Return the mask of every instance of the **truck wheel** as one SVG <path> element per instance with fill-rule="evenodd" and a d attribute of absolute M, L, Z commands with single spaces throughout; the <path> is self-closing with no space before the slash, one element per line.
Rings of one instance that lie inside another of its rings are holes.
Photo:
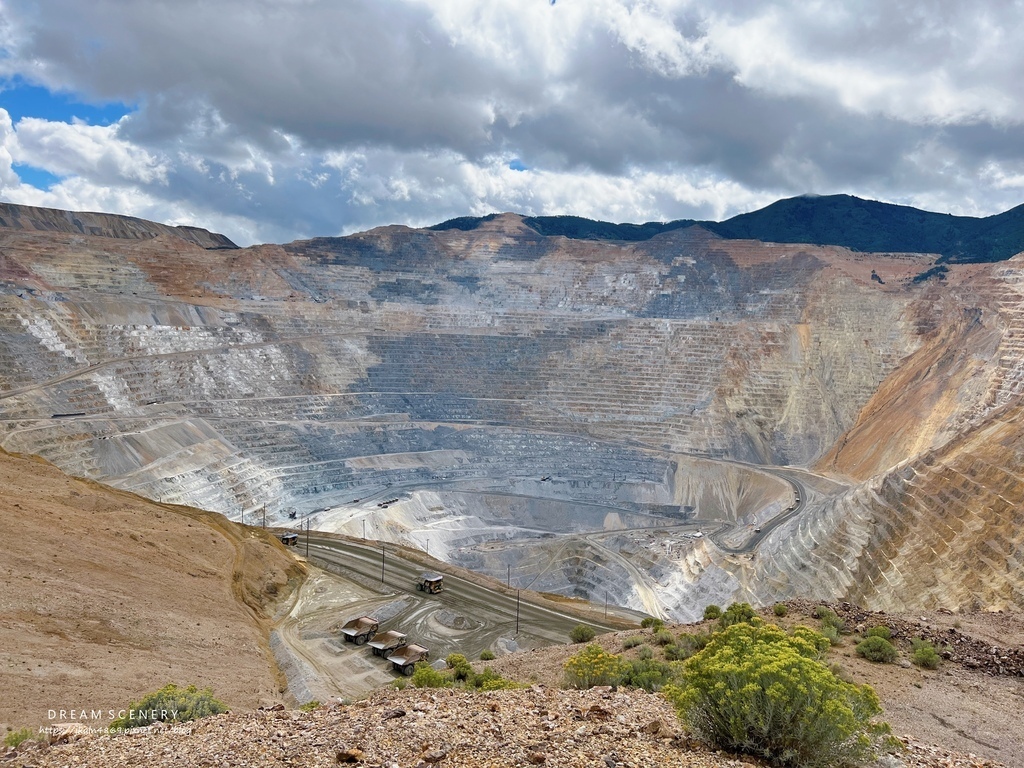
<path fill-rule="evenodd" d="M 414 665 L 410 664 L 402 667 L 402 673 L 406 676 L 412 676 L 414 673 Z"/>
<path fill-rule="evenodd" d="M 419 591 L 423 591 L 424 589 L 424 587 L 422 583 L 417 583 L 417 590 Z"/>
<path fill-rule="evenodd" d="M 354 641 L 356 645 L 362 645 L 366 643 L 368 638 L 364 635 L 360 635 L 355 637 Z"/>

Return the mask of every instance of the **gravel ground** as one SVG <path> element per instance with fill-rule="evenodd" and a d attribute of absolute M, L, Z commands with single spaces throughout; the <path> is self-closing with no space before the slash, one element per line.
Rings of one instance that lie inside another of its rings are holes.
<path fill-rule="evenodd" d="M 764 762 L 713 751 L 682 734 L 671 707 L 660 695 L 595 689 L 581 692 L 536 686 L 524 690 L 478 693 L 455 690 L 384 690 L 352 705 L 333 705 L 310 712 L 275 710 L 217 716 L 176 728 L 160 727 L 128 735 L 68 735 L 56 738 L 56 744 L 9 751 L 2 764 L 40 768 L 131 768 L 138 766 L 196 768 L 219 766 L 290 766 L 313 768 L 351 764 L 388 768 L 484 768 L 546 765 L 562 768 L 760 768 Z M 911 742 L 905 752 L 878 762 L 879 768 L 992 768 L 999 764 Z"/>

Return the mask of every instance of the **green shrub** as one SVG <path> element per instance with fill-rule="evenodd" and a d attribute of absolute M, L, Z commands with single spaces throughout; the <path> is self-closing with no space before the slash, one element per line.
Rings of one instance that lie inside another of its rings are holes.
<path fill-rule="evenodd" d="M 717 748 L 759 756 L 785 767 L 817 768 L 860 762 L 871 758 L 888 728 L 871 722 L 882 711 L 871 687 L 853 685 L 837 679 L 816 657 L 824 639 L 812 642 L 809 637 L 789 635 L 778 627 L 758 621 L 753 623 L 740 622 L 714 635 L 706 647 L 685 663 L 682 684 L 667 684 L 662 691 L 674 705 L 687 728 Z"/>
<path fill-rule="evenodd" d="M 704 609 L 703 616 L 703 620 L 715 620 L 720 618 L 722 614 L 721 608 L 717 605 L 711 604 Z"/>
<path fill-rule="evenodd" d="M 842 641 L 842 637 L 838 629 L 831 624 L 823 623 L 820 634 L 828 639 L 830 645 L 835 646 L 841 645 Z"/>
<path fill-rule="evenodd" d="M 398 690 L 404 690 L 408 685 L 408 680 L 404 677 L 394 679 L 391 685 Z"/>
<path fill-rule="evenodd" d="M 892 636 L 891 630 L 886 625 L 881 625 L 879 626 L 871 627 L 864 633 L 864 637 L 880 637 L 886 640 L 891 640 Z"/>
<path fill-rule="evenodd" d="M 653 639 L 656 644 L 663 646 L 674 644 L 676 641 L 676 637 L 670 630 L 663 629 L 656 632 Z"/>
<path fill-rule="evenodd" d="M 679 644 L 690 649 L 691 655 L 703 649 L 710 641 L 713 635 L 711 632 L 699 632 L 694 634 L 684 633 L 678 639 Z"/>
<path fill-rule="evenodd" d="M 509 690 L 521 688 L 522 686 L 514 681 L 498 676 L 484 679 L 478 687 L 482 691 L 486 691 Z"/>
<path fill-rule="evenodd" d="M 642 646 L 637 653 L 637 658 L 640 660 L 649 660 L 653 658 L 654 654 L 652 648 L 648 646 Z"/>
<path fill-rule="evenodd" d="M 26 741 L 31 740 L 34 735 L 33 730 L 27 727 L 7 733 L 4 737 L 3 744 L 9 747 L 16 748 Z"/>
<path fill-rule="evenodd" d="M 476 674 L 472 674 L 469 681 L 472 686 L 482 691 L 506 690 L 520 688 L 523 687 L 514 681 L 502 677 L 492 669 L 487 667 L 481 672 Z"/>
<path fill-rule="evenodd" d="M 316 709 L 320 706 L 320 700 L 311 700 L 299 706 L 300 711 L 308 712 L 312 711 Z"/>
<path fill-rule="evenodd" d="M 623 649 L 626 650 L 642 645 L 646 642 L 645 638 L 638 636 L 635 636 L 627 638 L 623 641 Z"/>
<path fill-rule="evenodd" d="M 597 644 L 590 644 L 582 651 L 570 657 L 564 666 L 567 687 L 582 689 L 590 688 L 597 685 L 619 685 L 626 671 L 626 664 L 620 656 L 607 652 Z"/>
<path fill-rule="evenodd" d="M 756 615 L 754 609 L 747 603 L 732 603 L 722 614 L 719 618 L 719 626 L 723 629 L 742 622 L 749 623 Z"/>
<path fill-rule="evenodd" d="M 594 638 L 596 634 L 595 629 L 583 624 L 577 624 L 571 631 L 569 636 L 573 643 L 577 643 L 578 644 L 588 642 Z"/>
<path fill-rule="evenodd" d="M 661 690 L 663 686 L 672 680 L 674 676 L 674 669 L 670 664 L 652 659 L 642 659 L 626 663 L 622 679 L 622 684 L 636 688 L 641 688 L 649 692 Z"/>
<path fill-rule="evenodd" d="M 479 656 L 480 661 L 488 661 L 496 659 L 494 652 L 489 649 L 484 649 Z"/>
<path fill-rule="evenodd" d="M 452 684 L 449 678 L 433 668 L 428 662 L 422 661 L 415 664 L 413 674 L 410 679 L 413 685 L 418 688 L 439 688 L 448 687 Z"/>
<path fill-rule="evenodd" d="M 802 625 L 798 625 L 791 630 L 790 634 L 794 638 L 807 643 L 815 649 L 816 653 L 814 657 L 819 660 L 824 657 L 825 653 L 831 645 L 831 641 L 821 633 Z"/>
<path fill-rule="evenodd" d="M 832 626 L 840 634 L 845 632 L 845 622 L 831 609 L 825 606 L 820 606 L 815 610 L 815 615 L 821 620 L 822 628 Z"/>
<path fill-rule="evenodd" d="M 694 654 L 679 643 L 664 647 L 664 656 L 667 661 L 684 661 Z"/>
<path fill-rule="evenodd" d="M 777 603 L 773 605 L 773 611 L 774 615 L 781 618 L 786 616 L 788 612 L 787 606 L 783 603 Z"/>
<path fill-rule="evenodd" d="M 648 616 L 641 621 L 641 628 L 651 628 L 656 632 L 664 627 L 664 622 L 660 619 Z"/>
<path fill-rule="evenodd" d="M 448 655 L 445 660 L 446 664 L 451 671 L 452 677 L 455 681 L 466 681 L 474 674 L 470 663 L 464 654 L 454 653 Z"/>
<path fill-rule="evenodd" d="M 935 648 L 929 641 L 922 639 L 914 639 L 912 642 L 912 662 L 917 666 L 928 669 L 936 669 L 940 663 L 940 657 Z"/>
<path fill-rule="evenodd" d="M 828 665 L 828 670 L 839 679 L 848 683 L 853 683 L 854 679 L 846 669 L 840 663 L 832 663 Z"/>
<path fill-rule="evenodd" d="M 215 698 L 209 688 L 201 690 L 192 685 L 182 689 L 173 684 L 168 684 L 157 691 L 147 694 L 140 700 L 131 704 L 124 716 L 115 719 L 111 724 L 111 729 L 124 729 L 148 726 L 154 722 L 161 721 L 182 722 L 194 720 L 228 711 L 227 706 Z"/>
<path fill-rule="evenodd" d="M 682 661 L 687 659 L 705 647 L 713 635 L 709 633 L 701 633 L 693 634 L 685 633 L 679 636 L 675 645 L 666 647 L 665 652 L 666 659 L 670 661 Z"/>
<path fill-rule="evenodd" d="M 855 650 L 861 656 L 873 662 L 882 663 L 890 663 L 896 660 L 898 654 L 896 649 L 891 642 L 882 637 L 876 636 L 871 636 L 866 638 L 856 646 Z"/>

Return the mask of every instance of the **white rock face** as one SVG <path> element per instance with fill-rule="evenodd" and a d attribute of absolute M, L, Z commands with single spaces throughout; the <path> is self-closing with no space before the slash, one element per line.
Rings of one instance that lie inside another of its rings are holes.
<path fill-rule="evenodd" d="M 879 257 L 835 249 L 725 241 L 687 230 L 628 245 L 540 237 L 515 216 L 502 216 L 470 232 L 389 228 L 351 237 L 232 251 L 208 251 L 170 236 L 130 242 L 76 235 L 41 244 L 39 233 L 0 233 L 11 264 L 0 287 L 0 443 L 5 449 L 39 454 L 68 471 L 167 502 L 197 505 L 249 522 L 294 523 L 417 546 L 440 558 L 537 588 L 603 600 L 673 618 L 694 618 L 708 602 L 766 601 L 791 595 L 852 596 L 889 605 L 944 601 L 943 592 L 905 574 L 914 545 L 900 527 L 906 503 L 927 496 L 939 460 L 929 455 L 1018 401 L 1024 389 L 1022 263 L 951 268 L 943 286 L 912 282 L 934 259 L 911 255 Z M 807 476 L 806 499 L 791 476 L 753 467 L 821 462 L 848 476 L 833 484 Z M 892 464 L 911 461 L 928 479 L 906 478 Z M 939 513 L 908 513 L 923 526 Z M 991 590 L 1012 602 L 1010 582 Z M 887 276 L 884 286 L 870 279 L 873 268 Z M 996 547 L 1015 552 L 1012 536 Z"/>

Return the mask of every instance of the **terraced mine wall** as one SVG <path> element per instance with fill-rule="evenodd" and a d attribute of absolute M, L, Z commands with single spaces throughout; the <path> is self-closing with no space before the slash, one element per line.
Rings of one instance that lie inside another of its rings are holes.
<path fill-rule="evenodd" d="M 41 455 L 67 471 L 161 500 L 200 506 L 245 522 L 310 526 L 419 545 L 444 558 L 543 589 L 614 601 L 664 615 L 693 616 L 708 602 L 809 592 L 878 602 L 940 600 L 905 583 L 887 592 L 855 565 L 876 545 L 891 564 L 912 544 L 857 505 L 902 462 L 930 455 L 1019 400 L 1021 389 L 1020 264 L 951 265 L 944 280 L 913 280 L 931 267 L 934 256 L 857 254 L 838 248 L 725 241 L 695 226 L 636 243 L 599 243 L 540 236 L 514 215 L 501 215 L 470 230 L 429 231 L 390 227 L 348 237 L 233 250 L 218 236 L 154 225 L 6 211 L 2 222 L 34 220 L 40 225 L 0 228 L 0 427 L 4 449 Z M 834 476 L 804 490 L 771 466 L 815 467 Z M 834 556 L 840 577 L 812 563 Z M 857 557 L 842 549 L 852 537 L 863 545 Z M 908 514 L 901 500 L 888 513 L 903 522 Z M 754 531 L 791 512 L 785 524 Z"/>

